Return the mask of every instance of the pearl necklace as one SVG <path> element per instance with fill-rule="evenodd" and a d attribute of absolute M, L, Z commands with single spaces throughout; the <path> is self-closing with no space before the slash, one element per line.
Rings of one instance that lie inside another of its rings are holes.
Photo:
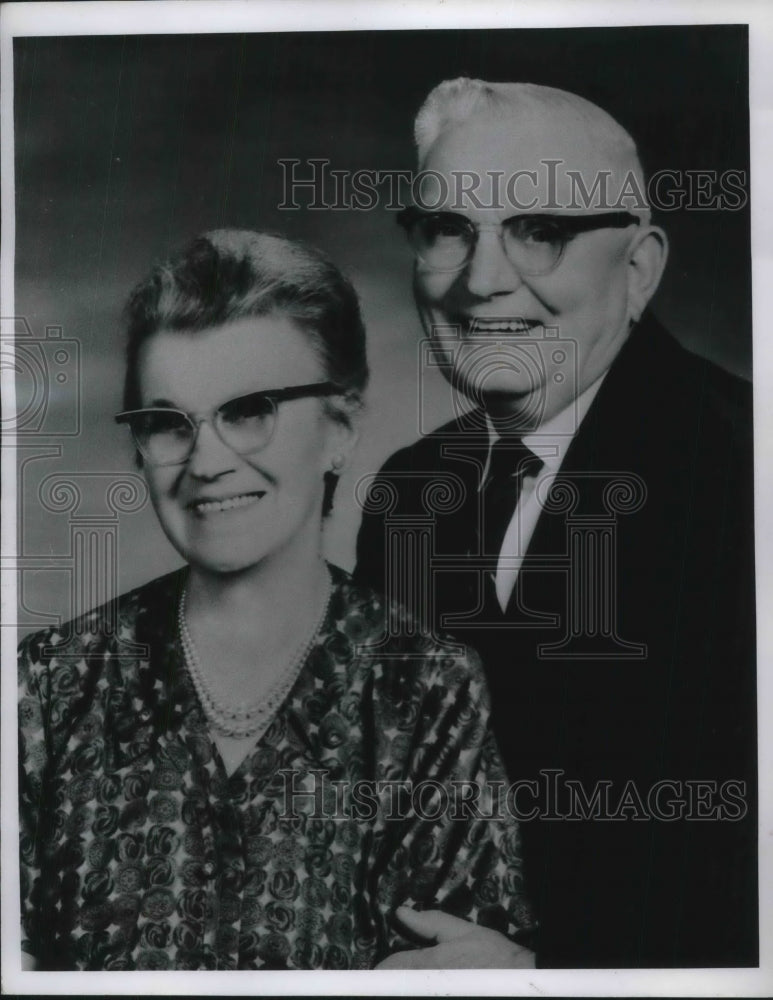
<path fill-rule="evenodd" d="M 275 682 L 266 694 L 247 706 L 227 704 L 216 700 L 202 671 L 197 651 L 187 623 L 185 608 L 187 587 L 181 592 L 178 608 L 178 628 L 185 664 L 202 708 L 211 726 L 219 735 L 240 739 L 254 739 L 265 732 L 277 710 L 285 699 L 300 673 L 326 619 L 332 594 L 332 585 L 329 573 L 326 573 L 327 583 L 320 602 L 320 607 L 312 629 L 303 639 Z"/>

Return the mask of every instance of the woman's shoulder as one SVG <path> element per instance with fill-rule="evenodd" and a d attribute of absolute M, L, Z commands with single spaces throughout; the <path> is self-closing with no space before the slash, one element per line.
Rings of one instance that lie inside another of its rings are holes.
<path fill-rule="evenodd" d="M 357 664 L 366 672 L 377 669 L 380 676 L 392 680 L 410 673 L 414 678 L 421 677 L 425 683 L 442 683 L 444 687 L 465 687 L 475 691 L 477 699 L 488 701 L 481 660 L 473 649 L 446 636 L 432 634 L 403 607 L 367 585 L 354 580 L 351 575 L 337 567 L 331 565 L 334 593 L 331 610 L 336 627 L 351 643 Z"/>
<path fill-rule="evenodd" d="M 174 611 L 185 570 L 177 570 L 142 585 L 112 599 L 60 625 L 53 625 L 24 637 L 19 646 L 20 669 L 49 668 L 53 662 L 63 660 L 71 661 L 101 659 L 116 653 L 136 651 L 139 630 L 145 632 L 156 623 L 165 623 L 167 628 Z"/>

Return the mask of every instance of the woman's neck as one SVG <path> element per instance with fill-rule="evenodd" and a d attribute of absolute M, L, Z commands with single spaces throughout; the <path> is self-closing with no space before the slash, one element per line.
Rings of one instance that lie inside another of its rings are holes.
<path fill-rule="evenodd" d="M 302 667 L 329 600 L 331 583 L 328 569 L 320 554 L 307 558 L 294 567 L 285 564 L 280 572 L 267 570 L 216 576 L 191 567 L 180 619 L 181 638 L 187 665 L 200 698 L 212 697 L 214 705 L 244 708 L 261 704 L 270 707 L 272 700 L 284 696 Z M 260 734 L 260 727 L 241 734 L 226 735 L 216 727 L 211 730 L 229 774 L 244 757 L 246 745 L 252 745 Z"/>
<path fill-rule="evenodd" d="M 286 624 L 293 633 L 297 630 L 300 609 L 315 606 L 320 593 L 327 586 L 328 570 L 320 553 L 313 557 L 291 561 L 284 560 L 281 566 L 262 563 L 241 573 L 215 574 L 191 565 L 186 588 L 186 612 L 190 620 L 198 622 L 201 627 L 213 627 L 220 631 L 228 631 L 235 623 L 241 632 L 246 628 L 258 636 L 266 630 L 274 635 L 283 631 Z"/>
<path fill-rule="evenodd" d="M 249 614 L 250 618 L 261 618 L 265 615 L 272 621 L 286 609 L 288 618 L 292 618 L 297 611 L 297 601 L 308 601 L 325 586 L 327 581 L 327 568 L 321 552 L 305 552 L 280 560 L 265 559 L 256 565 L 235 573 L 217 573 L 192 564 L 188 573 L 186 603 L 191 616 L 210 615 L 221 620 Z"/>

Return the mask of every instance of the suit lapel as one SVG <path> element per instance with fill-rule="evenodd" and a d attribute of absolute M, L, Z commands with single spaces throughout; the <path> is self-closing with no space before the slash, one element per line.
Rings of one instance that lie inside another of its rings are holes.
<path fill-rule="evenodd" d="M 649 399 L 658 399 L 657 387 L 671 366 L 665 360 L 670 345 L 655 318 L 647 315 L 622 347 L 566 453 L 564 460 L 551 488 L 551 494 L 559 497 L 563 488 L 576 493 L 579 499 L 575 509 L 555 512 L 543 509 L 533 532 L 524 566 L 505 613 L 508 618 L 518 617 L 518 600 L 527 606 L 557 613 L 565 610 L 567 579 L 562 572 L 545 571 L 542 567 L 546 560 L 558 560 L 568 556 L 567 546 L 568 538 L 567 520 L 572 514 L 599 515 L 605 510 L 602 497 L 605 482 L 616 473 L 627 475 L 650 467 L 650 455 L 657 433 L 649 423 L 644 427 L 639 415 L 647 409 L 642 396 L 646 393 Z M 628 414 L 639 414 L 637 421 Z"/>
<path fill-rule="evenodd" d="M 433 586 L 437 608 L 446 616 L 466 615 L 477 606 L 480 596 L 478 570 L 472 562 L 478 552 L 478 526 L 480 515 L 479 481 L 488 455 L 488 430 L 482 410 L 474 410 L 437 432 L 434 469 L 442 474 L 434 481 L 441 493 L 445 485 L 456 491 L 455 501 L 444 510 L 442 504 L 436 504 L 432 513 L 434 528 L 433 564 L 434 574 Z M 443 626 L 437 614 L 434 619 L 440 631 L 458 631 L 457 627 Z M 445 477 L 451 477 L 452 484 Z"/>

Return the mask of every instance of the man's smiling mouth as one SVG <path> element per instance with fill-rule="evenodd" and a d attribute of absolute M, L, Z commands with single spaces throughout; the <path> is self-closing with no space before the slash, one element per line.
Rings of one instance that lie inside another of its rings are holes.
<path fill-rule="evenodd" d="M 219 499 L 202 499 L 193 501 L 187 505 L 195 514 L 203 516 L 208 514 L 217 513 L 250 506 L 259 501 L 265 495 L 265 491 L 256 491 Z"/>
<path fill-rule="evenodd" d="M 541 325 L 538 321 L 525 319 L 520 317 L 492 317 L 488 318 L 480 317 L 472 317 L 466 321 L 468 334 L 473 335 L 477 334 L 486 335 L 494 333 L 508 333 L 526 335 L 534 328 Z"/>

